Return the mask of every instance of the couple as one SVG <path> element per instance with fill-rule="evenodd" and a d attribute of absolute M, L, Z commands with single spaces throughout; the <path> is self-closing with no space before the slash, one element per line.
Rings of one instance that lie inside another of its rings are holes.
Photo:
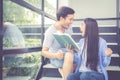
<path fill-rule="evenodd" d="M 77 53 L 78 54 L 74 54 L 74 52 L 69 48 L 62 48 L 52 34 L 55 33 L 58 31 L 62 31 L 61 32 L 70 34 L 71 36 L 72 30 L 70 26 L 73 22 L 75 12 L 73 9 L 64 6 L 59 9 L 57 13 L 57 21 L 55 24 L 48 28 L 46 32 L 45 31 L 45 36 L 43 44 L 42 55 L 43 56 L 50 59 L 50 63 L 56 67 L 57 67 L 63 79 L 64 80 L 88 80 L 89 77 L 92 80 L 108 80 L 108 78 L 106 68 L 110 63 L 112 51 L 110 48 L 107 48 L 106 41 L 103 39 L 99 37 L 98 30 L 98 25 L 95 19 L 89 18 L 84 19 L 83 23 L 81 23 L 80 29 L 83 37 L 85 38 L 81 39 L 80 39 L 79 43 L 80 49 Z"/>

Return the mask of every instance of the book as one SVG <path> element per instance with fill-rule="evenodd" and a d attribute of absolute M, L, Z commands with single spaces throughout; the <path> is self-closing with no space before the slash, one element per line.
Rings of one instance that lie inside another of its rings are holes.
<path fill-rule="evenodd" d="M 71 49 L 74 50 L 79 50 L 80 48 L 79 47 L 70 35 L 66 33 L 62 33 L 58 32 L 60 33 L 55 33 L 53 34 L 55 38 L 61 46 L 61 47 L 66 48 L 66 45 L 71 45 Z"/>

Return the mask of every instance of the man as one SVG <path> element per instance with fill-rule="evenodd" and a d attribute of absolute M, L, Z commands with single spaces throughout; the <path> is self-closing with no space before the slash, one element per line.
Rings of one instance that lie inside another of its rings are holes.
<path fill-rule="evenodd" d="M 24 48 L 25 46 L 25 41 L 22 33 L 16 25 L 9 22 L 4 22 L 3 26 L 4 26 L 3 30 L 4 29 L 3 44 L 3 48 Z"/>
<path fill-rule="evenodd" d="M 70 26 L 73 22 L 74 16 L 75 11 L 71 8 L 67 7 L 63 6 L 65 7 L 62 7 L 58 10 L 57 15 L 57 22 L 55 24 L 48 28 L 45 34 L 45 38 L 43 43 L 42 56 L 43 56 L 50 59 L 50 63 L 56 67 L 57 67 L 63 79 L 64 80 L 66 80 L 66 78 L 73 70 L 73 59 L 74 57 L 72 53 L 71 52 L 67 52 L 66 48 L 62 48 L 55 38 L 54 38 L 53 34 L 57 32 L 58 31 L 62 32 L 63 33 L 67 33 L 71 35 L 72 31 L 72 28 L 71 30 Z"/>
<path fill-rule="evenodd" d="M 3 25 L 4 34 L 3 37 L 3 49 L 16 48 L 24 48 L 25 46 L 25 41 L 22 33 L 16 25 L 12 23 L 8 22 L 4 22 Z M 16 54 L 13 54 L 9 55 L 5 55 L 3 58 L 3 62 L 5 66 L 10 66 L 17 65 L 18 60 L 20 62 L 21 60 L 21 63 L 23 59 L 21 58 L 25 56 L 25 54 L 21 54 L 17 55 L 19 54 L 14 55 Z"/>

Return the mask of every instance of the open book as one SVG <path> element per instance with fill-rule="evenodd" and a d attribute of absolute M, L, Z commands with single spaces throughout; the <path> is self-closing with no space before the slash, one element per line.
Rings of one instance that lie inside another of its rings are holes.
<path fill-rule="evenodd" d="M 71 49 L 79 50 L 80 48 L 79 47 L 70 35 L 66 33 L 54 33 L 54 36 L 55 38 L 61 46 L 61 47 L 65 48 L 66 46 L 67 45 L 71 45 Z"/>

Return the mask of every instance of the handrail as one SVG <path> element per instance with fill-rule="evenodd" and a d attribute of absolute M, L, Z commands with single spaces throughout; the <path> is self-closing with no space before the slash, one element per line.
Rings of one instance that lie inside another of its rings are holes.
<path fill-rule="evenodd" d="M 42 49 L 42 47 L 34 47 L 30 48 L 26 48 L 14 49 L 4 49 L 3 52 L 3 57 L 4 55 L 17 54 L 21 54 L 25 53 L 34 52 L 41 51 Z"/>
<path fill-rule="evenodd" d="M 115 17 L 113 18 L 93 18 L 96 20 L 120 20 L 120 17 L 116 18 Z M 85 19 L 83 19 L 74 19 L 74 21 L 81 21 Z"/>

